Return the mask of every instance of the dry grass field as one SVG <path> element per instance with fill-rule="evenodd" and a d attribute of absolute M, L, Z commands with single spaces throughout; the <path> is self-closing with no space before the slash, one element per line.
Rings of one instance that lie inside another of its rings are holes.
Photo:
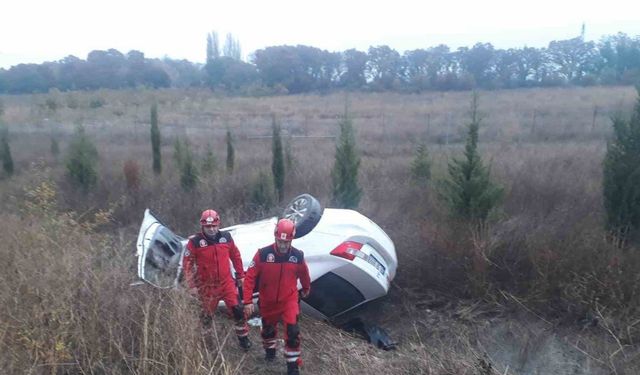
<path fill-rule="evenodd" d="M 250 204 L 251 190 L 260 171 L 270 172 L 272 115 L 281 124 L 292 159 L 287 171 L 285 200 L 305 191 L 329 203 L 338 121 L 348 103 L 362 159 L 359 178 L 364 194 L 358 209 L 381 226 L 396 243 L 400 267 L 390 295 L 361 313 L 385 327 L 400 344 L 397 351 L 383 352 L 346 333 L 307 318 L 302 321 L 304 374 L 640 374 L 640 249 L 632 245 L 620 250 L 603 230 L 602 164 L 613 113 L 630 113 L 638 93 L 631 87 L 594 87 L 509 90 L 480 92 L 480 151 L 495 180 L 505 188 L 505 199 L 492 221 L 479 233 L 449 217 L 434 188 L 446 174 L 447 162 L 462 152 L 471 96 L 471 92 L 449 92 L 414 95 L 357 93 L 233 99 L 198 90 L 144 90 L 79 92 L 0 97 L 4 110 L 2 120 L 9 128 L 16 173 L 0 179 L 0 374 L 275 374 L 284 371 L 284 363 L 268 366 L 262 364 L 258 331 L 251 332 L 255 347 L 246 355 L 236 349 L 230 323 L 221 317 L 212 331 L 202 332 L 197 323 L 197 312 L 186 293 L 128 286 L 135 278 L 134 243 L 144 208 L 151 207 L 171 228 L 184 235 L 196 230 L 198 214 L 206 207 L 220 209 L 224 226 L 279 213 L 279 206 L 257 211 Z M 82 124 L 100 154 L 98 185 L 87 194 L 77 190 L 65 179 L 65 153 L 76 124 Z M 212 174 L 202 175 L 194 192 L 183 192 L 173 158 L 173 145 L 177 137 L 187 137 L 199 163 L 210 144 L 220 166 Z M 430 185 L 423 189 L 410 183 L 409 165 L 417 144 L 425 141 L 433 164 Z M 149 110 L 157 101 L 162 139 L 163 174 L 157 177 L 151 170 Z M 140 184 L 135 190 L 127 186 L 122 168 L 128 160 L 140 166 Z M 232 175 L 225 171 L 227 128 L 235 138 L 236 166 Z M 50 150 L 52 136 L 59 141 L 61 152 L 56 158 Z"/>

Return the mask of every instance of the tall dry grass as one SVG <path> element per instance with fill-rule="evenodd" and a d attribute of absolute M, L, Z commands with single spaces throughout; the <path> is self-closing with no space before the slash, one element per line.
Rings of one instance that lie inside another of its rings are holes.
<path fill-rule="evenodd" d="M 196 309 L 186 294 L 175 291 L 158 291 L 145 286 L 130 287 L 134 274 L 130 239 L 122 241 L 115 236 L 95 233 L 94 229 L 110 219 L 110 212 L 102 212 L 80 219 L 73 213 L 60 214 L 55 207 L 56 187 L 51 181 L 45 180 L 27 193 L 28 198 L 20 214 L 2 214 L 0 254 L 2 265 L 0 296 L 0 367 L 5 374 L 80 374 L 93 373 L 116 374 L 147 374 L 170 373 L 199 374 L 237 374 L 238 361 L 232 365 L 222 354 L 222 350 L 228 343 L 232 330 L 229 325 L 218 331 L 222 336 L 202 335 Z"/>

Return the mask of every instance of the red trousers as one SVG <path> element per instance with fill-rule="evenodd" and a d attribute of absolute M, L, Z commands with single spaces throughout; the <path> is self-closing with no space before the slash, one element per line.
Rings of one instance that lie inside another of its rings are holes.
<path fill-rule="evenodd" d="M 301 340 L 298 322 L 299 308 L 298 300 L 295 300 L 276 305 L 260 305 L 260 311 L 262 318 L 262 328 L 261 335 L 263 339 L 263 346 L 265 350 L 270 349 L 275 349 L 277 340 L 277 326 L 279 322 L 282 322 L 284 330 L 285 348 L 284 355 L 287 362 L 296 362 L 301 365 L 300 353 L 301 355 L 300 346 Z"/>
<path fill-rule="evenodd" d="M 220 300 L 223 300 L 226 306 L 229 317 L 234 319 L 236 335 L 239 337 L 248 336 L 248 327 L 242 309 L 238 301 L 238 291 L 233 283 L 227 283 L 222 285 L 205 285 L 198 288 L 198 292 L 204 315 L 208 319 L 213 315 L 218 306 Z"/>
<path fill-rule="evenodd" d="M 204 312 L 209 315 L 213 314 L 217 308 L 220 300 L 223 300 L 230 314 L 232 308 L 238 305 L 238 289 L 231 283 L 227 283 L 222 285 L 204 285 L 198 288 L 198 293 L 202 306 Z"/>

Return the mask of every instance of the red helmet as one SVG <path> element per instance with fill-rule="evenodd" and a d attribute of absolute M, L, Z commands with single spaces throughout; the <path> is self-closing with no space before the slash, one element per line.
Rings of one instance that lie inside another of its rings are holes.
<path fill-rule="evenodd" d="M 208 210 L 203 211 L 201 216 L 200 223 L 202 226 L 219 225 L 220 223 L 220 218 L 217 212 L 211 209 L 206 209 Z"/>
<path fill-rule="evenodd" d="M 289 219 L 284 218 L 279 220 L 276 226 L 274 234 L 275 234 L 275 238 L 281 240 L 290 241 L 294 239 L 296 230 L 294 222 Z"/>

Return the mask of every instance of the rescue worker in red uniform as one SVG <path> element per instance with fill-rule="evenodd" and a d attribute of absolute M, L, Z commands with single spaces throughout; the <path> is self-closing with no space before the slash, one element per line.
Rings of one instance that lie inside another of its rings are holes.
<path fill-rule="evenodd" d="M 235 330 L 241 347 L 247 351 L 251 345 L 248 336 L 248 328 L 239 299 L 237 286 L 241 287 L 244 279 L 244 272 L 240 253 L 230 234 L 219 230 L 220 218 L 216 211 L 209 209 L 203 212 L 200 220 L 201 232 L 189 237 L 183 260 L 183 266 L 186 282 L 191 291 L 197 294 L 202 305 L 203 322 L 207 327 L 211 322 L 212 316 L 217 307 L 220 300 L 224 301 L 229 314 L 235 321 Z M 232 276 L 230 263 L 235 270 L 237 285 Z"/>
<path fill-rule="evenodd" d="M 299 298 L 297 284 L 299 279 L 302 287 L 300 295 L 304 298 L 310 294 L 310 276 L 303 252 L 290 245 L 295 235 L 295 225 L 290 219 L 281 219 L 276 226 L 274 243 L 257 251 L 248 269 L 243 294 L 245 316 L 249 316 L 253 313 L 252 294 L 257 281 L 259 290 L 259 307 L 262 318 L 262 329 L 261 333 L 267 361 L 273 361 L 276 353 L 277 324 L 281 321 L 284 329 L 285 345 L 284 353 L 287 364 L 287 375 L 299 375 L 300 355 L 300 335 L 298 322 L 299 308 Z"/>

